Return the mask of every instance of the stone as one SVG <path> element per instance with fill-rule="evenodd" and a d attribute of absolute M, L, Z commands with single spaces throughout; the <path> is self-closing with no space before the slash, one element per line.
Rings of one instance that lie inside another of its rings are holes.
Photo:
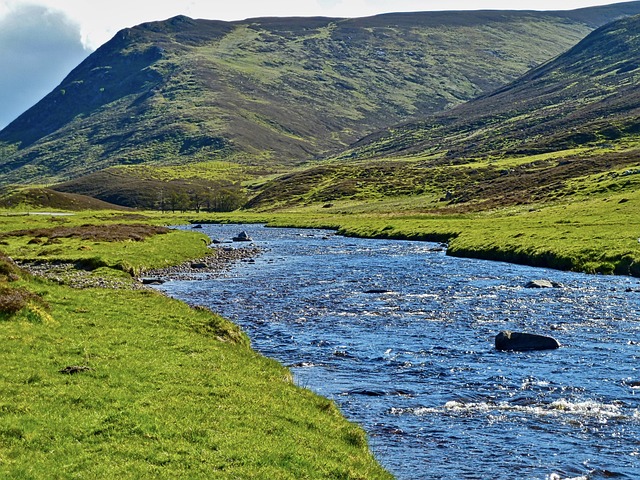
<path fill-rule="evenodd" d="M 71 375 L 83 372 L 87 372 L 93 370 L 89 367 L 84 365 L 72 365 L 64 368 L 59 371 L 61 373 Z"/>
<path fill-rule="evenodd" d="M 251 238 L 246 231 L 243 231 L 231 239 L 235 242 L 248 242 L 253 240 Z"/>
<path fill-rule="evenodd" d="M 501 351 L 528 351 L 541 350 L 556 349 L 560 347 L 559 341 L 551 337 L 542 335 L 518 332 L 502 331 L 495 338 L 495 349 Z"/>
<path fill-rule="evenodd" d="M 533 280 L 528 282 L 525 286 L 525 288 L 562 288 L 562 284 L 561 284 L 557 282 L 550 281 L 548 280 L 540 279 L 538 280 Z"/>

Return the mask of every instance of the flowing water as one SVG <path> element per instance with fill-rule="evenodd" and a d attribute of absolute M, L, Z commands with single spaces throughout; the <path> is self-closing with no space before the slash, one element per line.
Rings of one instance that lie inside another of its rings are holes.
<path fill-rule="evenodd" d="M 245 229 L 265 251 L 252 263 L 240 263 L 224 276 L 193 281 L 170 281 L 159 288 L 191 304 L 206 305 L 242 326 L 257 350 L 291 367 L 297 383 L 337 402 L 345 416 L 363 426 L 369 435 L 371 448 L 380 462 L 400 479 L 559 479 L 640 478 L 640 282 L 634 278 L 584 275 L 500 263 L 448 257 L 431 243 L 344 238 L 321 230 L 269 229 L 258 226 L 205 225 L 203 231 L 213 238 L 230 238 Z M 495 351 L 493 344 L 494 335 L 504 329 L 552 335 L 563 345 L 557 350 L 520 353 Z M 544 278 L 562 283 L 562 289 L 524 289 L 529 280 Z"/>

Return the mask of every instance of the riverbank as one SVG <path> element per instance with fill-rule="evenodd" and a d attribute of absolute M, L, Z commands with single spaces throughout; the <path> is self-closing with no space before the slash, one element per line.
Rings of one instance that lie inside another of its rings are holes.
<path fill-rule="evenodd" d="M 280 364 L 256 353 L 238 327 L 204 308 L 189 306 L 148 289 L 73 287 L 59 282 L 33 277 L 4 256 L 0 264 L 0 331 L 4 339 L 0 383 L 4 395 L 0 403 L 0 477 L 69 478 L 392 478 L 371 456 L 363 429 L 345 420 L 334 403 L 294 384 L 290 372 Z M 58 220 L 39 216 L 28 217 L 29 225 L 0 220 L 0 229 L 4 234 L 20 229 L 23 234 L 3 236 L 1 249 L 20 261 L 79 262 L 95 277 L 124 279 L 161 267 L 166 268 L 195 259 L 208 260 L 206 237 L 198 232 L 160 232 L 150 236 L 109 241 L 80 237 L 88 232 L 80 227 L 90 221 L 104 232 L 124 232 L 121 218 L 101 213 L 99 218 L 88 213 L 64 221 L 68 236 L 61 236 Z"/>
<path fill-rule="evenodd" d="M 0 417 L 0 475 L 45 478 L 52 476 L 145 477 L 208 476 L 212 471 L 222 478 L 274 477 L 285 478 L 390 478 L 370 455 L 363 430 L 343 419 L 333 403 L 293 386 L 288 370 L 250 350 L 247 338 L 234 325 L 204 309 L 193 309 L 148 290 L 135 291 L 126 286 L 152 271 L 163 272 L 185 262 L 196 263 L 210 254 L 209 239 L 197 230 L 154 230 L 148 226 L 196 222 L 266 223 L 270 225 L 333 229 L 344 236 L 447 241 L 449 254 L 595 273 L 637 274 L 640 261 L 640 195 L 622 198 L 471 215 L 450 215 L 312 210 L 274 213 L 239 212 L 221 215 L 162 215 L 154 213 L 80 212 L 71 217 L 52 216 L 4 217 L 0 218 L 0 249 L 21 262 L 65 263 L 95 279 L 125 282 L 119 291 L 90 283 L 82 289 L 16 274 L 3 268 L 1 330 L 7 340 L 1 383 L 8 395 L 1 408 L 8 413 Z"/>
<path fill-rule="evenodd" d="M 569 202 L 520 207 L 470 214 L 427 213 L 411 210 L 394 210 L 391 205 L 379 204 L 364 212 L 363 207 L 336 205 L 330 208 L 302 208 L 276 212 L 236 212 L 227 214 L 191 216 L 193 221 L 205 222 L 264 223 L 270 226 L 308 228 L 329 228 L 342 235 L 365 238 L 399 239 L 448 242 L 447 254 L 460 257 L 494 260 L 533 266 L 588 273 L 640 276 L 640 192 L 621 194 L 604 197 L 582 198 Z"/>

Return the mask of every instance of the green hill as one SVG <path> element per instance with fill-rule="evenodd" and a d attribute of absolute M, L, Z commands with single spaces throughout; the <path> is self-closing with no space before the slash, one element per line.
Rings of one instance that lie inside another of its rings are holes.
<path fill-rule="evenodd" d="M 605 192 L 624 178 L 625 185 L 635 185 L 640 145 L 640 38 L 640 15 L 614 22 L 597 30 L 567 52 L 499 90 L 422 121 L 400 125 L 366 137 L 330 162 L 271 181 L 251 203 L 254 208 L 278 207 L 341 200 L 361 200 L 405 196 L 422 197 L 423 209 L 456 211 L 485 210 L 495 207 L 552 200 L 579 192 Z"/>
<path fill-rule="evenodd" d="M 562 150 L 603 141 L 608 142 L 640 132 L 640 95 L 638 88 L 640 69 L 640 40 L 636 33 L 640 25 L 640 17 L 635 16 L 602 27 L 564 54 L 530 72 L 516 81 L 496 91 L 422 122 L 406 124 L 371 136 L 358 143 L 345 156 L 351 157 L 404 155 L 427 152 L 431 154 L 444 153 L 446 159 L 483 155 L 535 154 Z"/>
<path fill-rule="evenodd" d="M 70 211 L 93 210 L 127 210 L 122 206 L 105 202 L 89 196 L 61 192 L 50 189 L 42 188 L 26 188 L 13 191 L 0 197 L 0 208 L 34 209 L 61 210 Z"/>
<path fill-rule="evenodd" d="M 566 12 L 518 12 L 498 11 L 392 14 L 360 19 L 297 18 L 270 18 L 231 22 L 194 20 L 182 16 L 123 30 L 77 67 L 54 91 L 0 132 L 0 171 L 3 183 L 52 183 L 75 178 L 116 165 L 170 165 L 221 160 L 257 165 L 289 165 L 343 149 L 346 145 L 371 132 L 426 114 L 439 112 L 497 88 L 571 47 L 596 27 L 621 16 L 640 13 L 640 1 Z"/>

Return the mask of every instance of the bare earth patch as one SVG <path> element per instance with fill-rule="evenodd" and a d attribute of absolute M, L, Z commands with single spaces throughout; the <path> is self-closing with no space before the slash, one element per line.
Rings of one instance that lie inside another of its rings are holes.
<path fill-rule="evenodd" d="M 115 242 L 131 240 L 134 241 L 141 241 L 154 235 L 168 233 L 172 230 L 166 227 L 141 224 L 104 224 L 102 225 L 85 225 L 73 227 L 60 226 L 51 228 L 43 228 L 18 230 L 1 234 L 0 238 L 13 237 L 30 236 L 36 238 L 47 238 L 50 240 L 64 238 L 78 238 L 83 240 L 109 242 Z"/>

